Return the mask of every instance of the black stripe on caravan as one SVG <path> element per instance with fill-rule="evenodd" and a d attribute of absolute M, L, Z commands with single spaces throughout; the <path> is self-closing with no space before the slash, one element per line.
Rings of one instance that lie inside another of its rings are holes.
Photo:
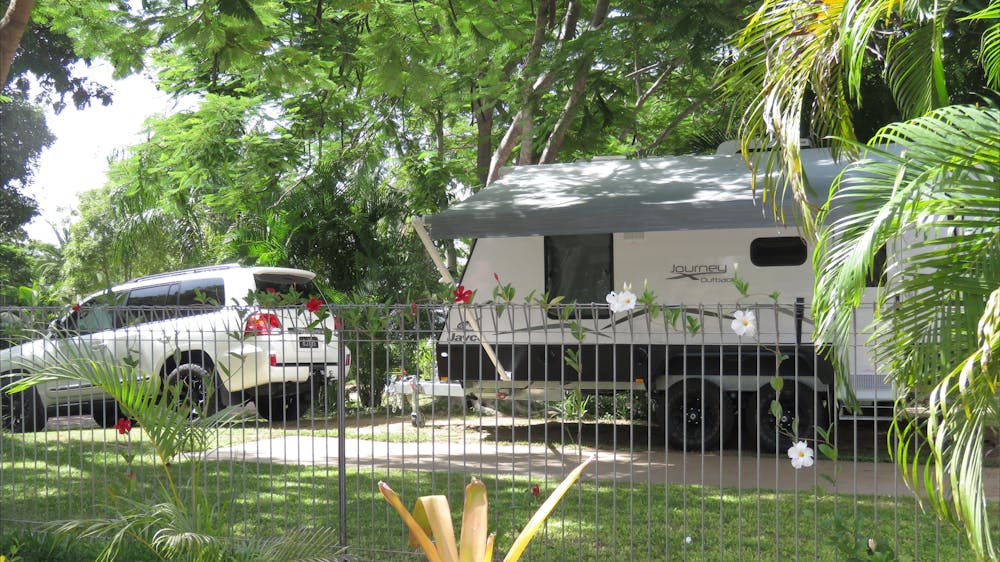
<path fill-rule="evenodd" d="M 556 344 L 496 344 L 494 348 L 500 363 L 515 381 L 542 381 L 556 383 L 605 383 L 614 382 L 631 383 L 639 379 L 651 382 L 661 376 L 760 376 L 770 378 L 777 371 L 783 377 L 818 377 L 822 384 L 828 385 L 833 383 L 833 366 L 811 345 L 783 345 L 779 351 L 789 358 L 778 363 L 773 348 L 732 345 L 574 344 L 560 343 Z M 439 377 L 454 382 L 494 381 L 499 379 L 496 368 L 480 343 L 444 343 L 437 345 Z M 571 350 L 578 352 L 580 368 L 579 374 L 565 359 Z"/>

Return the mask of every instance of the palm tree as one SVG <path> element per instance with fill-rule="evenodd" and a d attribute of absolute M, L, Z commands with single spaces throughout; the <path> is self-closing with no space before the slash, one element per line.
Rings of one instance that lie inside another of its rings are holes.
<path fill-rule="evenodd" d="M 905 398 L 897 403 L 895 457 L 909 483 L 926 488 L 930 504 L 943 518 L 963 525 L 972 548 L 980 558 L 997 558 L 996 536 L 991 536 L 982 479 L 984 433 L 1000 426 L 1000 111 L 995 104 L 951 105 L 945 78 L 947 66 L 973 62 L 945 56 L 944 44 L 956 31 L 981 34 L 980 62 L 990 88 L 1000 86 L 1000 2 L 993 0 L 985 10 L 959 18 L 960 2 L 834 1 L 766 0 L 736 41 L 738 60 L 725 71 L 724 89 L 745 111 L 739 125 L 745 156 L 754 144 L 777 145 L 773 156 L 756 163 L 766 171 L 781 170 L 780 180 L 766 179 L 762 191 L 776 206 L 790 191 L 804 232 L 818 244 L 814 262 L 818 278 L 813 308 L 820 342 L 831 343 L 841 385 L 847 382 L 850 326 L 880 248 L 887 245 L 906 249 L 888 264 L 884 287 L 879 292 L 872 342 L 876 359 Z M 805 113 L 816 137 L 829 139 L 837 153 L 865 154 L 842 175 L 826 205 L 818 209 L 808 202 L 808 179 L 801 174 L 799 144 Z M 887 125 L 863 146 L 855 137 L 851 103 L 860 104 L 863 69 L 876 63 L 884 66 L 884 76 L 905 121 Z M 904 417 L 902 408 L 915 399 L 927 407 L 927 418 Z"/>

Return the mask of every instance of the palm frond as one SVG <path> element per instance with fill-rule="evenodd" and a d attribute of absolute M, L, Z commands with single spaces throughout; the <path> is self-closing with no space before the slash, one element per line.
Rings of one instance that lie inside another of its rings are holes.
<path fill-rule="evenodd" d="M 986 74 L 988 86 L 995 88 L 1000 88 L 1000 21 L 987 28 L 983 35 L 981 46 L 980 60 Z M 1000 20 L 1000 2 L 994 0 L 984 9 L 960 20 L 960 21 L 981 20 Z"/>
<path fill-rule="evenodd" d="M 891 43 L 886 55 L 887 77 L 889 85 L 898 106 L 904 117 L 913 117 L 921 115 L 934 108 L 940 107 L 948 104 L 948 96 L 945 84 L 944 69 L 942 58 L 944 16 L 915 28 L 897 40 Z"/>
<path fill-rule="evenodd" d="M 983 424 L 998 423 L 997 368 L 975 379 L 961 376 L 971 358 L 983 354 L 982 327 L 997 324 L 988 306 L 1000 286 L 1000 153 L 1000 110 L 994 107 L 951 106 L 881 130 L 869 146 L 871 157 L 846 169 L 822 217 L 830 222 L 822 229 L 814 264 L 818 273 L 814 309 L 820 341 L 833 344 L 839 384 L 846 384 L 851 368 L 850 353 L 856 310 L 865 292 L 865 280 L 872 271 L 874 254 L 882 245 L 891 248 L 885 286 L 879 290 L 872 341 L 875 362 L 911 400 L 925 401 L 931 413 L 926 430 L 921 429 L 922 420 L 898 420 L 896 434 L 900 440 L 897 459 L 914 485 L 921 477 L 937 512 L 964 523 L 971 545 L 981 555 L 995 553 L 982 500 L 981 464 Z M 926 431 L 927 447 L 914 443 Z"/>
<path fill-rule="evenodd" d="M 285 560 L 291 562 L 323 562 L 335 560 L 337 556 L 345 551 L 347 547 L 340 547 L 338 534 L 333 528 L 302 528 L 293 530 L 278 538 L 269 540 L 259 546 L 259 560 Z"/>
<path fill-rule="evenodd" d="M 808 234 L 812 233 L 815 210 L 807 201 L 808 184 L 802 173 L 800 154 L 801 123 L 807 91 L 815 95 L 814 107 L 810 110 L 817 136 L 833 136 L 846 139 L 854 138 L 850 109 L 844 96 L 843 61 L 840 51 L 845 2 L 791 2 L 767 0 L 753 16 L 744 30 L 735 40 L 739 56 L 734 64 L 723 70 L 722 87 L 737 107 L 745 107 L 738 133 L 746 156 L 754 146 L 774 146 L 777 150 L 771 157 L 747 163 L 756 171 L 764 171 L 763 198 L 783 221 L 779 209 L 787 194 L 798 203 L 800 222 Z"/>

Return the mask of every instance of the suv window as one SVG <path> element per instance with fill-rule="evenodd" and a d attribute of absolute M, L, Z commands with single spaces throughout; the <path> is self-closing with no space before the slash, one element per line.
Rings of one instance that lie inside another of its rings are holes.
<path fill-rule="evenodd" d="M 65 317 L 57 325 L 58 329 L 73 333 L 75 335 L 85 335 L 108 330 L 113 330 L 122 326 L 119 306 L 122 300 L 122 294 L 105 293 L 96 296 L 84 303 L 77 309 Z"/>
<path fill-rule="evenodd" d="M 127 323 L 131 325 L 139 323 L 150 322 L 168 319 L 175 314 L 178 298 L 179 283 L 173 283 L 132 289 L 129 293 L 126 303 L 127 307 Z"/>
<path fill-rule="evenodd" d="M 613 239 L 611 234 L 598 234 L 596 235 L 574 235 L 546 236 L 544 242 L 545 282 L 545 290 L 551 297 L 564 296 L 567 302 L 588 303 L 605 303 L 607 293 L 613 289 L 613 269 L 612 255 Z M 588 318 L 591 314 L 591 309 L 583 308 L 579 312 Z M 605 316 L 608 311 L 603 311 L 600 316 Z"/>
<path fill-rule="evenodd" d="M 271 275 L 259 274 L 254 277 L 257 292 L 274 292 L 282 295 L 288 294 L 291 289 L 306 298 L 322 295 L 311 279 L 305 278 L 282 275 Z"/>
<path fill-rule="evenodd" d="M 208 310 L 217 310 L 226 305 L 225 299 L 224 282 L 223 278 L 210 278 L 206 279 L 190 280 L 181 282 L 178 295 L 177 304 L 180 308 L 180 315 L 198 314 Z"/>

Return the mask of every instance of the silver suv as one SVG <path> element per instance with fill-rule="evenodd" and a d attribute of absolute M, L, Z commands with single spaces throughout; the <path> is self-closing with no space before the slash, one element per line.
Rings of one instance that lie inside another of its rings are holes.
<path fill-rule="evenodd" d="M 231 264 L 191 269 L 139 278 L 86 298 L 52 323 L 46 336 L 0 352 L 0 387 L 18 378 L 18 374 L 42 372 L 46 363 L 67 355 L 59 351 L 88 349 L 115 360 L 131 362 L 141 376 L 149 376 L 166 385 L 179 385 L 179 393 L 196 412 L 207 415 L 224 406 L 254 402 L 261 417 L 273 421 L 294 421 L 310 407 L 316 391 L 346 372 L 350 364 L 350 351 L 339 345 L 337 318 L 330 316 L 313 283 L 314 274 L 303 270 L 273 267 L 247 267 Z M 69 384 L 64 380 L 45 382 L 20 393 L 0 393 L 0 420 L 4 429 L 17 432 L 43 430 L 48 415 L 62 413 L 91 414 L 99 425 L 112 428 L 121 414 L 117 404 L 100 390 L 81 381 Z"/>

